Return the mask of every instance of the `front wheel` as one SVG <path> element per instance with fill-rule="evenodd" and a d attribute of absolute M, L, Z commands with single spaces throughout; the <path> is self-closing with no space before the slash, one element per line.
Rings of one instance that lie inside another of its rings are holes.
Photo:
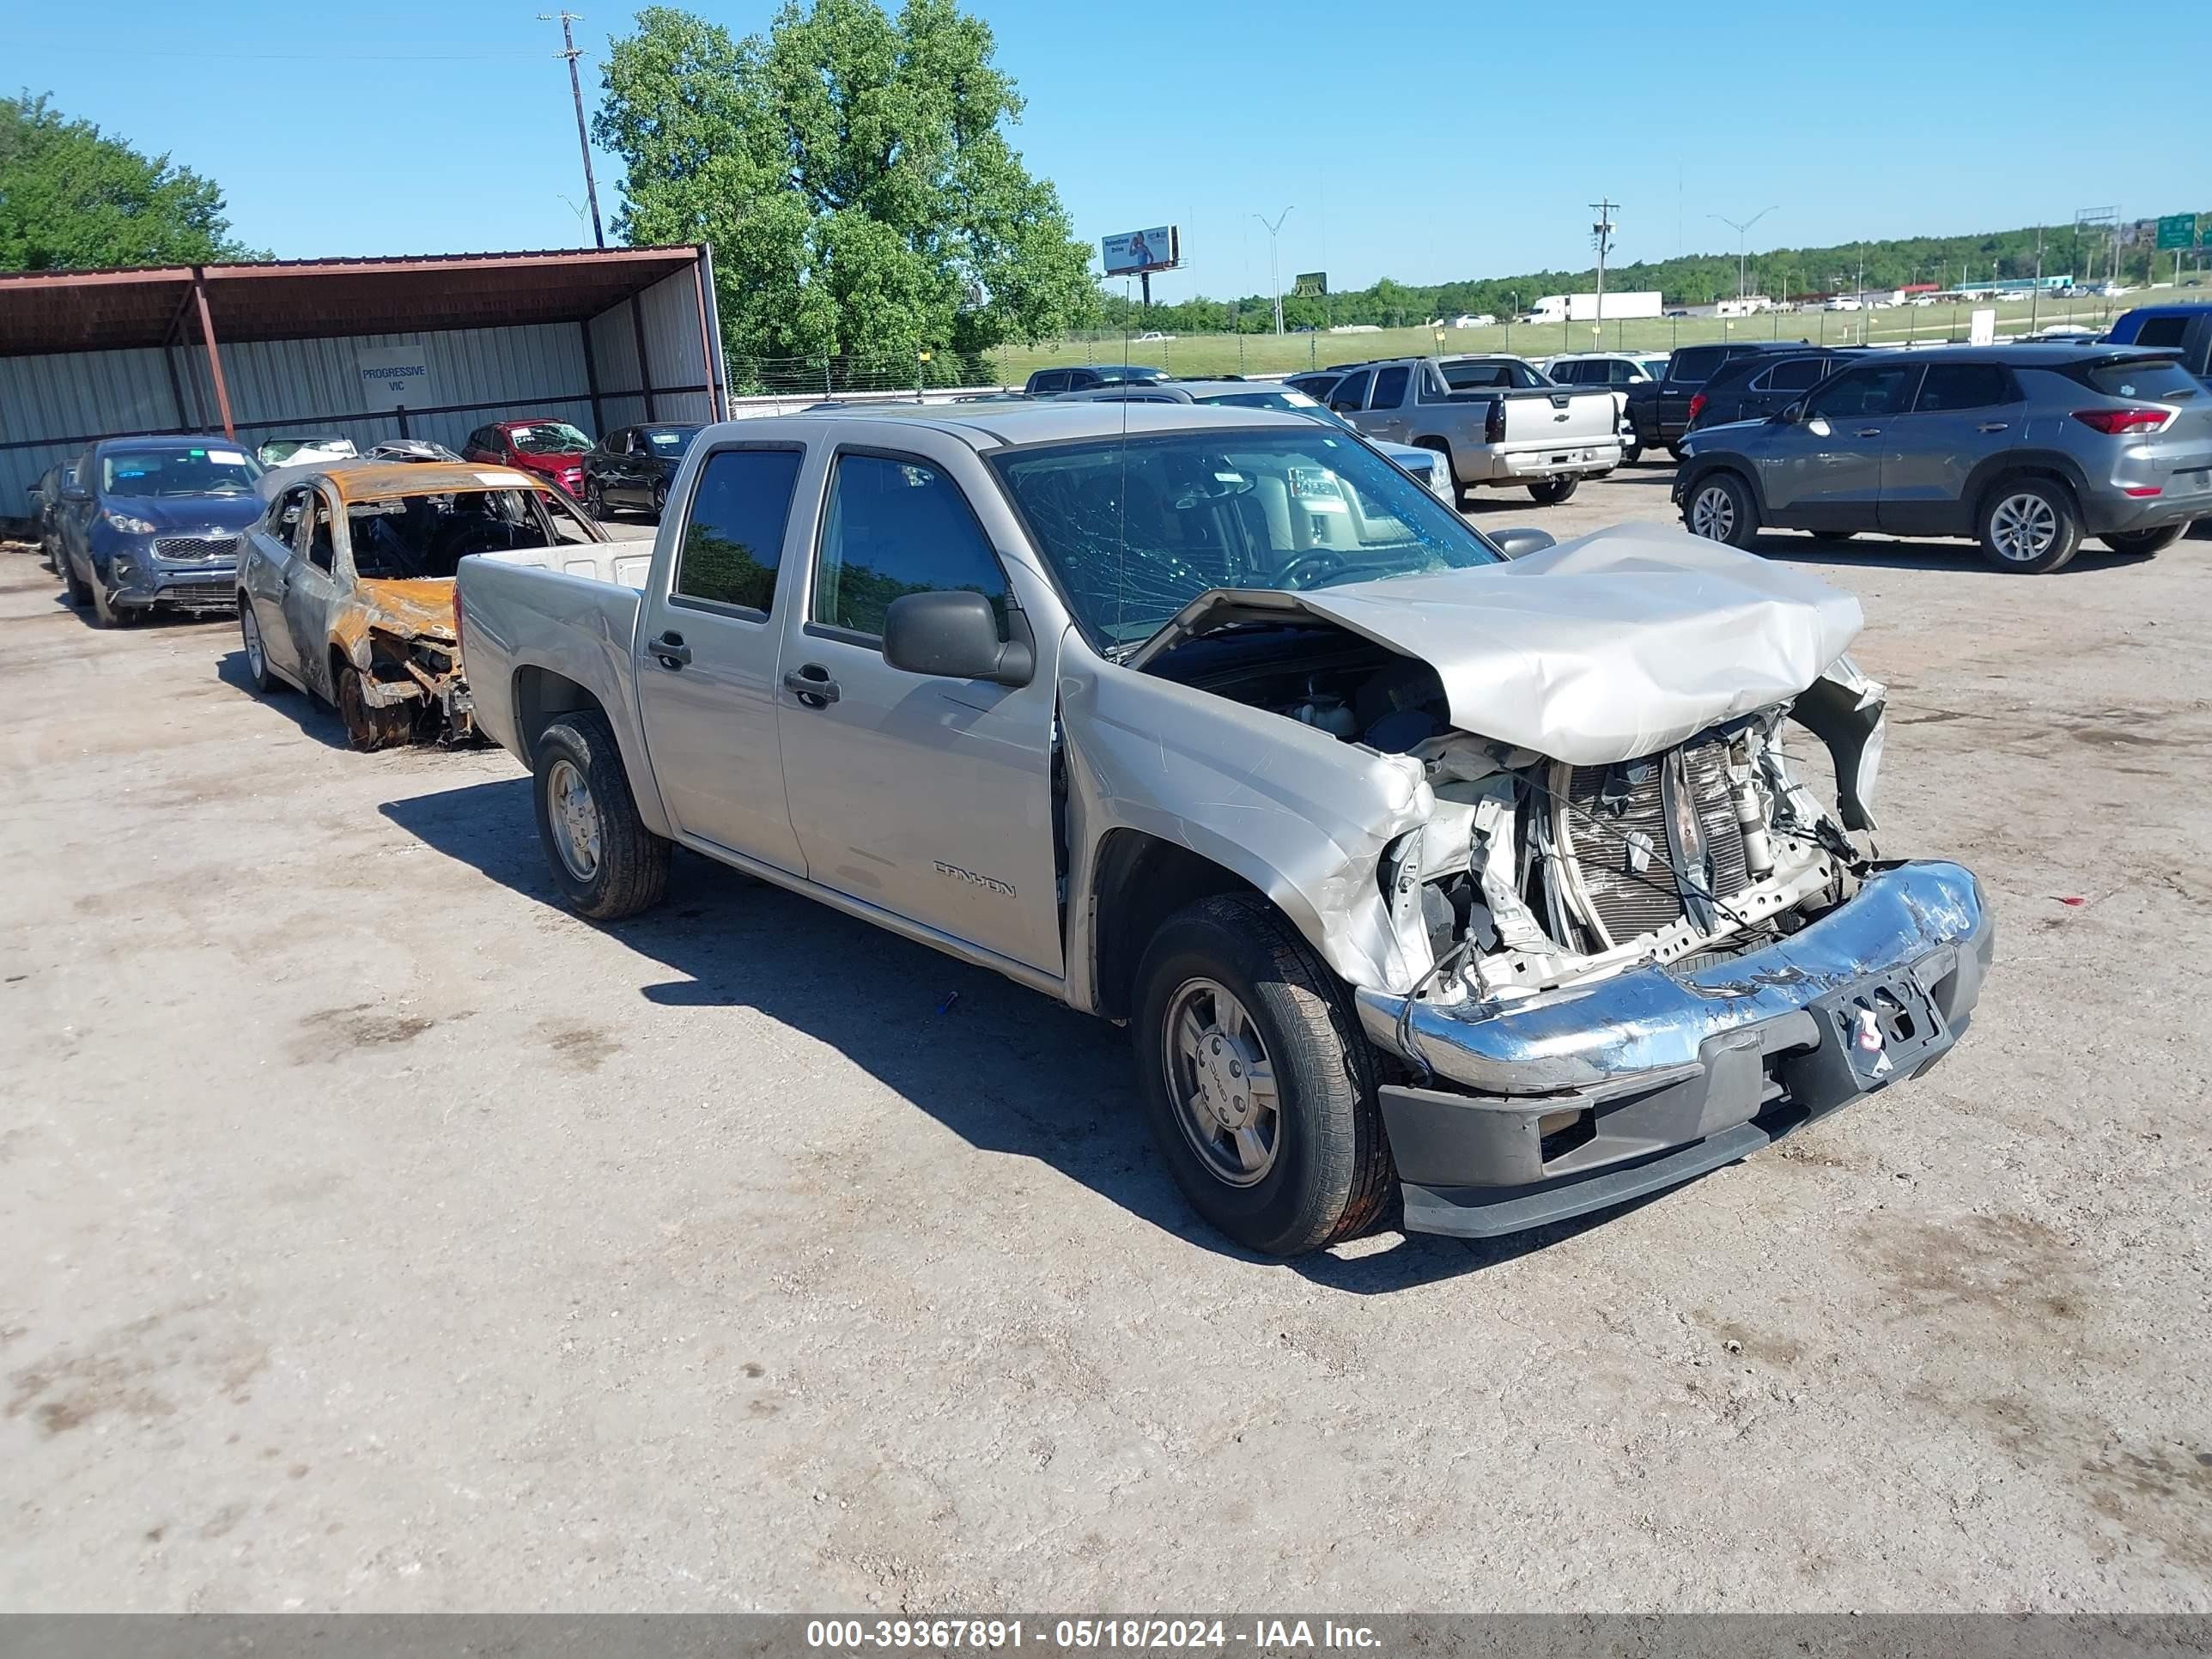
<path fill-rule="evenodd" d="M 65 550 L 59 551 L 59 568 L 68 604 L 80 610 L 92 603 L 93 596 L 90 586 L 79 576 Z"/>
<path fill-rule="evenodd" d="M 1575 494 L 1580 482 L 1578 476 L 1534 482 L 1528 487 L 1535 504 L 1548 506 L 1562 504 Z"/>
<path fill-rule="evenodd" d="M 1716 472 L 1700 480 L 1692 488 L 1684 507 L 1684 524 L 1693 534 L 1741 549 L 1748 547 L 1757 531 L 1756 506 L 1746 484 L 1732 472 Z"/>
<path fill-rule="evenodd" d="M 110 629 L 128 628 L 137 619 L 137 612 L 132 608 L 115 605 L 104 585 L 96 579 L 89 585 L 91 599 L 96 617 L 100 626 Z"/>
<path fill-rule="evenodd" d="M 665 480 L 656 483 L 653 495 L 652 508 L 656 523 L 665 516 L 668 497 L 668 489 Z"/>
<path fill-rule="evenodd" d="M 1154 937 L 1138 970 L 1133 1033 L 1141 1096 L 1158 1146 L 1177 1184 L 1200 1216 L 1237 1243 L 1265 1255 L 1292 1256 L 1362 1231 L 1382 1214 L 1393 1172 L 1375 1091 L 1371 1055 L 1340 991 L 1325 966 L 1277 911 L 1255 895 L 1222 895 L 1199 901 L 1170 917 Z"/>
<path fill-rule="evenodd" d="M 665 895 L 672 844 L 647 828 L 639 814 L 611 728 L 600 714 L 580 710 L 562 715 L 539 738 L 533 760 L 533 802 L 538 828 L 555 883 L 567 905 L 588 920 L 620 921 L 657 904 Z"/>
<path fill-rule="evenodd" d="M 607 515 L 607 507 L 602 484 L 595 478 L 586 483 L 585 501 L 588 514 L 596 520 L 604 520 Z"/>
<path fill-rule="evenodd" d="M 1978 538 L 1986 558 L 1999 568 L 2014 574 L 2049 574 L 2064 567 L 2078 551 L 2081 538 L 2080 522 L 2069 495 L 2057 484 L 2032 478 L 2006 482 L 1990 492 L 1982 508 Z"/>
<path fill-rule="evenodd" d="M 283 688 L 283 683 L 270 671 L 264 643 L 258 621 L 250 600 L 242 592 L 238 598 L 240 631 L 249 682 L 256 695 L 267 696 Z"/>
<path fill-rule="evenodd" d="M 2147 531 L 2107 534 L 2099 538 L 2104 546 L 2112 552 L 2124 555 L 2147 556 L 2157 553 L 2180 539 L 2191 526 L 2184 523 Z"/>

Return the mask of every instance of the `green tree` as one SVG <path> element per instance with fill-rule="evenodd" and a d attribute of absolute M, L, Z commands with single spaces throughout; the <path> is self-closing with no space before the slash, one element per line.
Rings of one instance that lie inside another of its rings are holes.
<path fill-rule="evenodd" d="M 232 238 L 218 186 L 161 156 L 149 158 L 87 121 L 68 119 L 50 106 L 46 94 L 0 98 L 0 270 L 91 269 L 210 262 L 252 256 Z"/>
<path fill-rule="evenodd" d="M 735 41 L 723 27 L 672 8 L 648 8 L 609 53 L 593 136 L 627 165 L 618 232 L 635 244 L 705 241 L 714 250 L 719 305 L 733 359 L 837 356 L 913 370 L 918 350 L 931 351 L 930 379 L 959 375 L 959 360 L 1012 339 L 1030 343 L 1089 325 L 1097 310 L 1087 246 L 1075 241 L 1052 185 L 1030 176 L 1004 132 L 1024 106 L 1011 80 L 994 65 L 991 31 L 949 0 L 908 0 L 895 19 L 870 0 L 787 0 L 765 34 Z"/>

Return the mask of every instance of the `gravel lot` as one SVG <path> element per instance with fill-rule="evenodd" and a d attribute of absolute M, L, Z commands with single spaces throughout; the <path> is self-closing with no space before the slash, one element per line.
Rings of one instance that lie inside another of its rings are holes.
<path fill-rule="evenodd" d="M 1861 595 L 1870 622 L 1859 659 L 1893 687 L 1883 849 L 1958 855 L 1978 868 L 2000 915 L 1999 957 L 1974 1032 L 1933 1078 L 1841 1113 L 1761 1158 L 1621 1214 L 1486 1248 L 1386 1235 L 1290 1267 L 1241 1257 L 1190 1221 L 1137 1121 L 1123 1036 L 999 981 L 684 855 L 665 910 L 605 931 L 554 908 L 518 766 L 500 751 L 351 754 L 332 715 L 295 694 L 257 702 L 228 623 L 94 631 L 29 554 L 0 555 L 0 1604 L 13 1609 L 929 1608 L 2212 1608 L 2212 1312 L 2207 1278 L 2207 1007 L 2212 910 L 2212 542 L 2027 580 L 1987 573 L 1966 548 L 1769 542 Z M 1547 512 L 1500 496 L 1474 516 L 1570 531 L 1670 514 L 1665 468 L 1643 468 Z"/>

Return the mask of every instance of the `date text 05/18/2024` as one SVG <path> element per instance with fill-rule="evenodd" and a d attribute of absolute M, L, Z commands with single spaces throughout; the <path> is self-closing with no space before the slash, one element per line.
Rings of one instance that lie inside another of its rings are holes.
<path fill-rule="evenodd" d="M 1368 1626 L 1293 1619 L 1258 1619 L 1240 1625 L 1218 1618 L 1166 1619 L 1119 1617 L 1042 1619 L 834 1619 L 809 1620 L 805 1634 L 808 1648 L 825 1651 L 994 1650 L 1164 1651 L 1300 1651 L 1329 1650 L 1370 1650 L 1380 1645 L 1381 1637 Z"/>

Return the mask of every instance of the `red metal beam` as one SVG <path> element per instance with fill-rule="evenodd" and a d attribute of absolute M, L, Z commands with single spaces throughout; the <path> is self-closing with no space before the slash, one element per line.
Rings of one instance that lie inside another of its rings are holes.
<path fill-rule="evenodd" d="M 200 270 L 195 267 L 193 273 L 194 294 L 203 338 L 209 360 L 220 415 L 225 434 L 234 441 L 236 434 L 218 347 L 214 335 Z"/>

